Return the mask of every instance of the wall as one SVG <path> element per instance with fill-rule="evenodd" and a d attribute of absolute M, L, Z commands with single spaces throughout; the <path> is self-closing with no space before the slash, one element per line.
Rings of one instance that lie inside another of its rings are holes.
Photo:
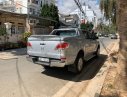
<path fill-rule="evenodd" d="M 8 39 L 9 37 L 8 42 L 10 42 L 15 43 L 20 40 L 22 39 L 22 35 L 20 34 L 14 34 L 12 35 L 8 35 Z M 0 36 L 0 44 L 3 44 L 4 42 L 4 36 Z"/>

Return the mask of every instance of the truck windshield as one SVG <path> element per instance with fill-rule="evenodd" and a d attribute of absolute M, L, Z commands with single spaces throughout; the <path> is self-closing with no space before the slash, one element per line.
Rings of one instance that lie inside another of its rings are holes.
<path fill-rule="evenodd" d="M 74 30 L 56 30 L 52 32 L 51 35 L 66 36 L 76 36 L 76 31 Z"/>

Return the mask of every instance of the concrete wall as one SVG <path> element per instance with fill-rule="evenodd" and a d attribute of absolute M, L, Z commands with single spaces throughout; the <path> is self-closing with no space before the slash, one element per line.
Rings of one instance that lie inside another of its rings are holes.
<path fill-rule="evenodd" d="M 17 41 L 21 40 L 22 36 L 21 34 L 17 34 L 13 35 L 8 35 L 8 42 L 16 43 Z M 4 36 L 0 36 L 0 44 L 3 44 L 4 42 L 4 38 L 5 40 Z"/>

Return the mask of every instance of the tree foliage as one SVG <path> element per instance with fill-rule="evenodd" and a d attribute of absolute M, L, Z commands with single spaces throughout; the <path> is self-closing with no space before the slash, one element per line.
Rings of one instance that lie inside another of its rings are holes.
<path fill-rule="evenodd" d="M 112 20 L 110 21 L 114 24 L 116 24 L 116 11 L 117 11 L 116 9 L 117 5 L 116 0 L 100 0 L 100 8 L 102 12 L 103 12 L 106 19 L 107 20 Z"/>
<path fill-rule="evenodd" d="M 0 36 L 6 35 L 7 33 L 6 32 L 6 28 L 2 27 L 0 27 Z"/>
<path fill-rule="evenodd" d="M 45 4 L 44 6 L 43 4 L 41 11 L 41 15 L 42 17 L 51 18 L 53 20 L 58 21 L 56 22 L 55 22 L 50 23 L 54 26 L 59 26 L 59 21 L 58 10 L 57 6 L 56 6 L 52 4 L 51 5 Z"/>
<path fill-rule="evenodd" d="M 81 29 L 87 31 L 91 31 L 93 28 L 93 24 L 90 22 L 85 23 L 87 24 L 83 23 L 80 25 Z"/>

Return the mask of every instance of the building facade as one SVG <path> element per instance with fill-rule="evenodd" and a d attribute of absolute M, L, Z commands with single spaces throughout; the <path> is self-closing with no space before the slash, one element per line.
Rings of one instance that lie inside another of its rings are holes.
<path fill-rule="evenodd" d="M 0 8 L 7 11 L 12 12 L 23 14 L 27 14 L 39 16 L 41 7 L 45 4 L 50 4 L 48 5 L 53 4 L 55 4 L 55 0 L 4 0 L 4 1 L 0 3 Z"/>
<path fill-rule="evenodd" d="M 90 6 L 84 6 L 86 5 L 82 6 L 83 9 L 86 15 L 85 15 L 82 13 L 81 13 L 79 9 L 77 9 L 70 13 L 71 14 L 77 14 L 79 16 L 80 20 L 81 23 L 88 22 L 86 21 L 91 22 L 93 23 L 96 28 L 97 24 L 97 19 L 96 15 L 92 9 L 90 8 L 88 7 Z"/>
<path fill-rule="evenodd" d="M 26 29 L 26 18 L 27 16 L 22 14 L 12 13 L 13 12 L 0 11 L 0 30 L 2 28 L 6 28 L 6 31 L 8 35 L 8 42 L 12 42 L 16 43 L 17 41 L 21 40 L 23 32 L 24 33 Z M 0 44 L 4 42 L 4 36 L 0 36 Z M 10 28 L 7 28 L 6 24 L 11 24 Z"/>

